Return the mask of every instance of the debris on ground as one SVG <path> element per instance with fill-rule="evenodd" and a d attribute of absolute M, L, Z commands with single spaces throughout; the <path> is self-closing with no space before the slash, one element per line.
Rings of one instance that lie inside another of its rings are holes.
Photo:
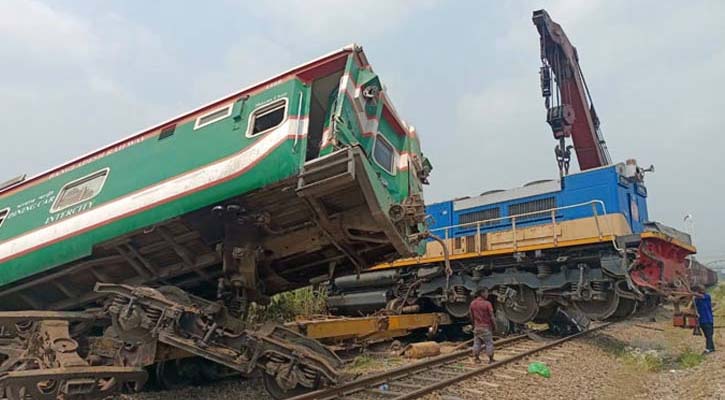
<path fill-rule="evenodd" d="M 529 364 L 527 371 L 530 374 L 536 374 L 542 376 L 546 378 L 550 378 L 551 374 L 550 370 L 547 366 L 547 365 L 541 362 L 533 362 Z"/>
<path fill-rule="evenodd" d="M 427 342 L 413 343 L 407 346 L 404 350 L 404 356 L 408 358 L 418 359 L 440 355 L 441 353 L 441 346 L 436 342 L 429 341 Z"/>
<path fill-rule="evenodd" d="M 425 400 L 440 400 L 454 397 L 463 400 L 486 398 L 527 399 L 535 398 L 560 399 L 616 399 L 627 398 L 633 400 L 657 399 L 670 400 L 685 398 L 689 400 L 725 399 L 725 380 L 721 372 L 725 369 L 725 350 L 706 355 L 700 354 L 704 343 L 702 337 L 692 335 L 692 331 L 672 327 L 669 314 L 657 315 L 657 323 L 646 319 L 637 319 L 621 322 L 591 336 L 568 342 L 547 352 L 545 356 L 550 375 L 548 379 L 526 372 L 531 359 L 512 366 L 522 373 L 503 369 L 497 372 L 500 376 L 508 375 L 516 379 L 506 379 L 483 375 L 448 388 L 443 392 L 426 396 Z M 271 399 L 258 379 L 230 380 L 199 387 L 189 387 L 171 391 L 153 391 L 135 395 L 119 395 L 113 400 L 175 400 L 181 398 L 217 399 L 238 398 Z M 418 361 L 401 357 L 360 354 L 348 365 L 346 372 L 363 375 L 376 373 Z M 725 349 L 725 329 L 715 329 L 716 348 Z"/>

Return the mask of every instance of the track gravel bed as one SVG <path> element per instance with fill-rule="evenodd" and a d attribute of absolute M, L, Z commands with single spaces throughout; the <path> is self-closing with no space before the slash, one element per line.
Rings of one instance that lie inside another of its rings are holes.
<path fill-rule="evenodd" d="M 648 350 L 654 348 L 664 353 L 677 354 L 684 349 L 700 352 L 704 341 L 701 336 L 692 336 L 690 331 L 670 327 L 670 321 L 665 314 L 657 323 L 640 320 L 623 322 L 574 341 L 566 342 L 553 349 L 448 388 L 443 391 L 423 397 L 427 400 L 463 400 L 487 398 L 524 399 L 540 398 L 549 400 L 562 399 L 680 399 L 725 399 L 725 332 L 716 330 L 716 345 L 721 351 L 705 357 L 701 364 L 693 368 L 665 365 L 660 371 L 647 371 L 632 365 L 620 354 L 623 348 Z M 160 391 L 118 396 L 113 400 L 243 399 L 271 400 L 259 378 L 241 381 L 231 380 L 199 387 L 191 387 L 170 391 Z M 396 358 L 370 357 L 351 370 L 357 373 L 380 372 L 412 361 Z M 528 363 L 541 360 L 551 368 L 551 378 L 526 374 Z"/>
<path fill-rule="evenodd" d="M 228 380 L 207 385 L 201 386 L 190 386 L 174 390 L 162 391 L 148 391 L 131 395 L 127 395 L 123 394 L 115 396 L 108 400 L 187 400 L 194 399 L 217 400 L 240 399 L 269 400 L 273 400 L 271 396 L 267 394 L 261 379 L 254 378 L 247 380 Z"/>
<path fill-rule="evenodd" d="M 606 400 L 631 399 L 694 400 L 725 399 L 725 352 L 721 351 L 705 357 L 702 363 L 692 368 L 685 368 L 666 361 L 660 370 L 652 371 L 632 364 L 625 353 L 633 349 L 649 350 L 656 347 L 664 354 L 678 354 L 689 349 L 696 355 L 702 350 L 703 340 L 701 336 L 693 336 L 691 331 L 670 327 L 670 320 L 665 317 L 656 323 L 636 320 L 619 323 L 581 339 L 565 343 L 558 347 L 496 371 L 465 382 L 437 393 L 424 397 L 425 400 L 463 400 L 487 398 L 518 399 L 602 399 Z M 526 374 L 528 362 L 543 361 L 551 370 L 551 378 Z M 722 350 L 725 346 L 725 332 L 719 331 L 717 335 L 716 345 Z"/>

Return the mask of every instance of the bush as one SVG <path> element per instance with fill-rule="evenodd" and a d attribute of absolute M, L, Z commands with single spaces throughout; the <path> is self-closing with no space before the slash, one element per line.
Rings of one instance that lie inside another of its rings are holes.
<path fill-rule="evenodd" d="M 700 364 L 704 360 L 704 356 L 700 353 L 696 352 L 691 349 L 687 348 L 679 355 L 676 361 L 680 368 L 691 368 L 696 366 Z"/>
<path fill-rule="evenodd" d="M 254 304 L 249 308 L 248 321 L 254 323 L 258 323 L 268 321 L 274 321 L 282 323 L 293 321 L 299 318 L 309 318 L 315 315 L 326 314 L 326 293 L 322 290 L 315 290 L 311 287 L 306 287 L 274 295 L 271 299 L 270 304 L 263 306 Z"/>
<path fill-rule="evenodd" d="M 373 358 L 366 354 L 363 354 L 356 357 L 355 357 L 350 366 L 350 368 L 355 369 L 363 369 L 368 367 L 374 362 Z"/>
<path fill-rule="evenodd" d="M 656 350 L 647 350 L 643 351 L 642 349 L 628 347 L 622 357 L 625 363 L 626 364 L 632 367 L 649 372 L 657 372 L 663 370 L 665 365 L 665 356 L 660 352 Z"/>

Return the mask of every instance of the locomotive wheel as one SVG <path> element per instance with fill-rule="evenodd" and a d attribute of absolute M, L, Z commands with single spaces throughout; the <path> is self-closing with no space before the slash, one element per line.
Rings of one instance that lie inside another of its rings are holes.
<path fill-rule="evenodd" d="M 617 309 L 613 315 L 613 317 L 618 318 L 626 318 L 634 313 L 638 303 L 634 300 L 625 298 L 621 298 L 619 302 Z"/>
<path fill-rule="evenodd" d="M 577 301 L 573 302 L 574 307 L 588 318 L 591 320 L 601 321 L 613 316 L 617 311 L 620 304 L 621 298 L 619 295 L 612 291 L 606 293 L 606 299 L 602 301 L 595 301 L 591 300 L 587 301 Z"/>
<path fill-rule="evenodd" d="M 316 388 L 308 388 L 298 385 L 294 388 L 286 391 L 280 387 L 275 378 L 275 377 L 266 373 L 262 373 L 264 385 L 267 392 L 276 400 L 281 400 L 304 394 L 318 389 Z"/>
<path fill-rule="evenodd" d="M 516 294 L 506 299 L 502 306 L 508 319 L 512 322 L 522 324 L 531 321 L 537 314 L 539 310 L 539 307 L 534 290 L 525 286 L 520 286 L 517 290 Z"/>
<path fill-rule="evenodd" d="M 499 306 L 494 307 L 495 312 L 496 328 L 493 334 L 499 336 L 504 336 L 508 334 L 511 329 L 511 325 L 509 320 L 506 315 L 505 311 Z"/>
<path fill-rule="evenodd" d="M 659 296 L 646 295 L 644 301 L 637 302 L 636 313 L 637 316 L 649 316 L 655 312 L 661 301 Z"/>
<path fill-rule="evenodd" d="M 545 324 L 543 323 L 548 323 L 551 318 L 556 314 L 558 310 L 558 306 L 555 304 L 551 304 L 547 306 L 540 306 L 538 311 L 533 320 L 536 323 Z"/>
<path fill-rule="evenodd" d="M 469 315 L 469 304 L 471 303 L 465 302 L 446 302 L 444 305 L 446 311 L 451 315 L 456 318 L 467 318 Z"/>

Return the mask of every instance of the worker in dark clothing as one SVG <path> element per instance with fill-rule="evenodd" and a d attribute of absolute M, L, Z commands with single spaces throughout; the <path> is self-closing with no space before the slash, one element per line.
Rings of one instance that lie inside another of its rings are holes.
<path fill-rule="evenodd" d="M 703 286 L 698 285 L 694 287 L 695 295 L 695 304 L 698 315 L 698 320 L 700 328 L 706 340 L 706 347 L 704 353 L 707 354 L 715 351 L 713 336 L 714 334 L 714 321 L 711 297 L 705 290 Z"/>
<path fill-rule="evenodd" d="M 476 362 L 481 362 L 480 354 L 484 345 L 490 363 L 494 362 L 493 332 L 495 329 L 495 321 L 493 307 L 491 303 L 487 300 L 489 291 L 485 288 L 479 290 L 476 297 L 470 304 L 470 313 L 474 328 L 474 334 L 473 355 Z"/>

